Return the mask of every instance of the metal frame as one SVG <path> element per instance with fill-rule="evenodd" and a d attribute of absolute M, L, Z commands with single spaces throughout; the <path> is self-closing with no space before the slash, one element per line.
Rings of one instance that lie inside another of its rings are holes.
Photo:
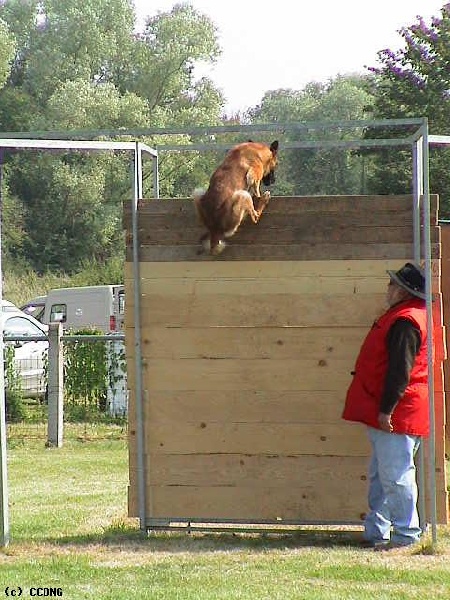
<path fill-rule="evenodd" d="M 429 178 L 429 145 L 450 145 L 450 136 L 430 136 L 428 132 L 428 121 L 426 117 L 411 119 L 388 119 L 372 121 L 316 122 L 181 128 L 80 131 L 19 133 L 13 132 L 0 134 L 0 148 L 34 148 L 48 150 L 129 150 L 134 152 L 134 168 L 132 212 L 134 297 L 135 355 L 138 470 L 138 498 L 140 530 L 170 528 L 170 522 L 183 523 L 198 523 L 203 521 L 187 518 L 167 520 L 146 519 L 146 478 L 144 461 L 145 447 L 144 439 L 142 364 L 140 329 L 140 290 L 138 229 L 137 214 L 138 201 L 142 196 L 142 152 L 148 152 L 153 158 L 153 179 L 154 197 L 159 198 L 158 157 L 160 152 L 203 151 L 228 150 L 229 145 L 220 144 L 162 145 L 152 149 L 139 142 L 109 142 L 87 141 L 86 138 L 104 136 L 150 136 L 178 134 L 214 136 L 221 133 L 278 132 L 304 132 L 393 127 L 416 127 L 414 134 L 405 137 L 382 139 L 329 140 L 285 143 L 284 149 L 361 148 L 403 147 L 411 149 L 413 166 L 414 230 L 414 259 L 418 261 L 423 257 L 425 261 L 428 338 L 430 434 L 429 442 L 430 516 L 433 543 L 437 540 L 436 525 L 435 427 L 434 412 L 434 385 L 432 363 L 432 345 L 433 341 L 431 283 L 430 201 Z M 3 500 L 2 506 L 1 543 L 7 545 L 9 537 L 8 527 L 5 428 L 4 413 L 0 410 L 0 469 L 0 496 Z M 419 487 L 421 494 L 420 512 L 422 524 L 428 522 L 425 510 L 425 484 L 421 480 Z M 421 207 L 424 214 L 424 248 L 422 253 L 420 219 Z M 3 364 L 0 360 L 0 396 L 4 395 Z M 284 525 L 312 525 L 320 523 L 303 523 L 285 520 Z M 85 137 L 83 141 L 68 141 L 67 137 Z M 1 297 L 1 266 L 0 262 L 0 301 Z M 279 521 L 265 524 L 280 525 Z M 4 336 L 0 335 L 0 345 Z"/>
<path fill-rule="evenodd" d="M 450 145 L 450 136 L 430 136 L 428 132 L 428 119 L 425 117 L 408 119 L 388 119 L 375 121 L 318 122 L 243 126 L 238 127 L 234 126 L 165 130 L 140 130 L 148 135 L 169 134 L 213 135 L 222 132 L 283 132 L 290 131 L 307 132 L 333 130 L 396 127 L 416 127 L 415 133 L 406 137 L 382 139 L 329 140 L 283 143 L 283 149 L 311 149 L 334 148 L 354 149 L 365 148 L 402 147 L 410 149 L 412 154 L 413 172 L 412 184 L 413 198 L 414 260 L 419 263 L 423 258 L 425 264 L 428 355 L 429 376 L 428 383 L 430 426 L 428 468 L 430 495 L 430 519 L 433 545 L 437 540 L 435 449 L 434 384 L 433 367 L 433 328 L 431 282 L 430 198 L 429 181 L 429 144 Z M 424 450 L 421 443 L 418 458 L 420 466 L 419 487 L 420 493 L 419 510 L 421 526 L 425 531 L 428 521 L 426 511 L 426 488 L 424 474 L 425 469 Z M 157 146 L 159 152 L 206 151 L 204 150 L 224 151 L 229 149 L 229 144 L 209 144 L 169 145 Z M 198 519 L 176 518 L 170 519 L 146 519 L 147 529 L 173 529 L 171 522 L 189 524 L 203 521 Z M 239 524 L 239 520 L 230 521 L 210 519 L 208 523 L 232 523 Z M 423 249 L 421 242 L 421 208 L 424 216 Z M 295 522 L 299 525 L 311 525 L 324 523 Z M 274 525 L 281 523 L 272 521 L 266 523 Z M 286 520 L 285 524 L 295 524 Z M 336 523 L 342 526 L 349 523 Z M 251 524 L 249 519 L 244 523 Z"/>
<path fill-rule="evenodd" d="M 133 272 L 135 288 L 135 325 L 137 408 L 138 440 L 140 451 L 138 458 L 138 480 L 139 496 L 145 503 L 145 475 L 143 461 L 144 452 L 143 417 L 142 389 L 140 385 L 142 378 L 141 360 L 139 270 L 139 262 L 136 258 L 138 249 L 137 234 L 137 209 L 138 201 L 142 196 L 142 154 L 148 154 L 157 165 L 158 151 L 140 142 L 70 140 L 66 139 L 35 139 L 28 137 L 34 134 L 28 133 L 24 139 L 22 134 L 12 134 L 10 138 L 0 136 L 0 152 L 4 153 L 4 149 L 32 149 L 48 151 L 127 151 L 133 153 L 133 239 Z M 8 500 L 7 456 L 4 371 L 3 360 L 0 360 L 0 546 L 5 547 L 9 544 L 10 538 Z M 153 182 L 155 194 L 158 194 L 157 171 L 153 168 Z M 0 322 L 0 356 L 3 356 L 3 327 Z M 0 305 L 3 298 L 1 257 L 0 259 Z M 145 522 L 145 504 L 140 505 L 140 515 L 141 523 Z M 2 167 L 0 162 L 0 185 Z M 1 256 L 1 234 L 0 236 L 0 258 Z M 0 206 L 1 204 L 1 186 L 0 188 Z"/>

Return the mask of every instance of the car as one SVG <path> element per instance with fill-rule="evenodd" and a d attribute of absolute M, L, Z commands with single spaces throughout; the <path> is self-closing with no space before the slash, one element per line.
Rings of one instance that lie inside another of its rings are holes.
<path fill-rule="evenodd" d="M 3 331 L 5 346 L 10 345 L 14 346 L 14 364 L 20 377 L 23 396 L 29 398 L 45 396 L 47 387 L 45 375 L 45 363 L 48 350 L 48 342 L 46 338 L 48 333 L 48 327 L 31 316 L 26 314 L 13 304 L 2 299 L 1 323 Z M 13 339 L 26 337 L 34 338 L 29 341 L 21 339 Z M 37 337 L 42 339 L 36 341 Z"/>
<path fill-rule="evenodd" d="M 45 305 L 47 296 L 38 296 L 34 298 L 28 302 L 24 305 L 19 308 L 28 315 L 32 316 L 39 321 L 43 323 L 43 319 L 45 310 Z"/>

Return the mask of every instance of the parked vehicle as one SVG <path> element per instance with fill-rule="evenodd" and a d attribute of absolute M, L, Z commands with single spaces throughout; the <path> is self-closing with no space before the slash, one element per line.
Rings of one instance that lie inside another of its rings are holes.
<path fill-rule="evenodd" d="M 77 330 L 92 327 L 106 333 L 120 331 L 123 327 L 125 305 L 124 286 L 117 283 L 117 285 L 106 285 L 63 288 L 56 288 L 49 291 L 47 295 L 35 298 L 29 301 L 22 309 L 26 314 L 31 314 L 46 324 L 53 322 L 61 322 L 65 330 Z"/>
<path fill-rule="evenodd" d="M 45 304 L 47 296 L 38 296 L 29 301 L 28 303 L 20 308 L 22 311 L 38 320 L 38 321 L 43 322 L 44 313 L 45 309 Z"/>
<path fill-rule="evenodd" d="M 7 338 L 28 337 L 32 338 L 41 337 L 47 337 L 48 327 L 22 311 L 10 302 L 3 300 L 0 318 L 2 325 L 5 345 L 14 345 L 14 363 L 21 380 L 22 390 L 24 397 L 35 397 L 45 395 L 47 385 L 44 374 L 44 366 L 48 349 L 48 340 L 16 341 L 7 341 Z"/>

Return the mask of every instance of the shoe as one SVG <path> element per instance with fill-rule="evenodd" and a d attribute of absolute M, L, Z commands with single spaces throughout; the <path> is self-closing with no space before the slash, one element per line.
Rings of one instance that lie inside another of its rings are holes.
<path fill-rule="evenodd" d="M 378 539 L 376 540 L 363 539 L 359 544 L 361 548 L 378 549 L 376 548 L 381 547 L 389 545 L 389 540 Z"/>
<path fill-rule="evenodd" d="M 403 549 L 410 547 L 412 545 L 411 543 L 407 544 L 401 544 L 390 542 L 389 542 L 382 544 L 378 544 L 374 546 L 374 551 L 387 551 Z"/>

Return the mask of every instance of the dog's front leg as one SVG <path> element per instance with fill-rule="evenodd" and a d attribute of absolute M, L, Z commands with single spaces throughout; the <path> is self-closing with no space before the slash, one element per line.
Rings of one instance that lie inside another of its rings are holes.
<path fill-rule="evenodd" d="M 250 193 L 252 197 L 261 198 L 260 186 L 261 180 L 256 177 L 255 176 L 252 170 L 249 170 L 246 175 L 247 189 L 249 193 Z"/>
<path fill-rule="evenodd" d="M 254 197 L 253 200 L 255 211 L 258 217 L 258 221 L 262 214 L 262 213 L 268 204 L 271 196 L 269 191 L 265 191 L 262 197 Z"/>

